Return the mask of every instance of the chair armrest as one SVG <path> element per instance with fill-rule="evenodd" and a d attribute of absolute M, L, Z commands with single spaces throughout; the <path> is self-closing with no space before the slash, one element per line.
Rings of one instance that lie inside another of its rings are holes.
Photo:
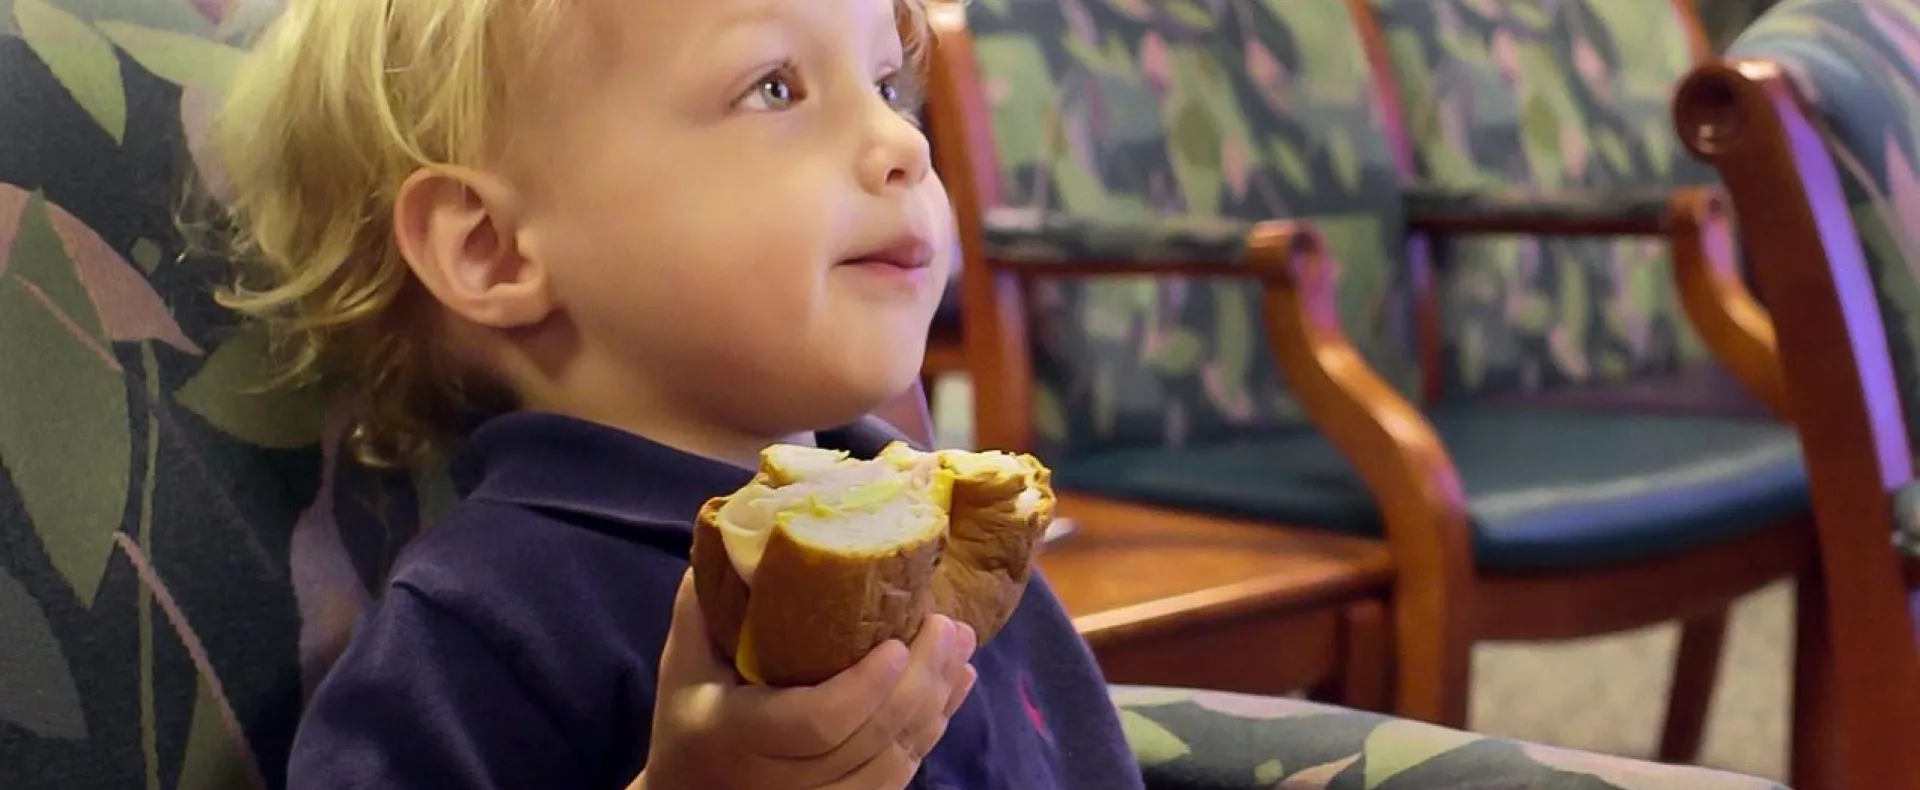
<path fill-rule="evenodd" d="M 1247 240 L 1254 224 L 1230 219 L 1189 218 L 1114 220 L 1019 208 L 996 208 L 985 211 L 982 223 L 984 257 L 993 268 L 1016 270 L 1027 275 L 1065 277 L 1129 274 L 1255 277 L 1245 266 Z"/>
<path fill-rule="evenodd" d="M 1111 694 L 1120 712 L 1127 739 L 1141 765 L 1149 790 L 1264 790 L 1277 787 L 1394 787 L 1412 790 L 1471 787 L 1543 787 L 1564 784 L 1619 790 L 1660 790 L 1683 787 L 1693 790 L 1785 790 L 1773 782 L 1699 768 L 1666 765 L 1486 737 L 1395 718 L 1283 698 L 1156 688 L 1114 687 Z"/>
<path fill-rule="evenodd" d="M 1719 190 L 1705 187 L 1668 188 L 1541 194 L 1521 190 L 1471 191 L 1414 188 L 1402 193 L 1410 229 L 1442 236 L 1505 234 L 1570 237 L 1589 236 L 1648 236 L 1665 238 L 1670 246 L 1675 284 L 1685 313 L 1708 346 L 1749 392 L 1782 419 L 1788 416 L 1785 386 L 1777 356 L 1777 343 L 1771 318 L 1750 291 L 1739 271 L 1726 202 Z"/>
<path fill-rule="evenodd" d="M 1512 234 L 1570 236 L 1662 235 L 1674 191 L 1671 187 L 1543 193 L 1522 189 L 1468 190 L 1417 186 L 1402 191 L 1402 205 L 1410 229 L 1440 235 Z"/>
<path fill-rule="evenodd" d="M 1284 379 L 1309 418 L 1359 473 L 1382 512 L 1386 539 L 1399 565 L 1393 612 L 1402 627 L 1438 630 L 1443 639 L 1411 640 L 1401 647 L 1399 693 L 1403 712 L 1426 720 L 1460 720 L 1465 718 L 1464 700 L 1448 690 L 1467 687 L 1470 670 L 1464 643 L 1469 630 L 1463 614 L 1471 610 L 1469 585 L 1474 576 L 1469 521 L 1459 473 L 1429 419 L 1375 371 L 1349 339 L 1341 322 L 1335 264 L 1321 236 L 1303 223 L 1272 221 L 1260 223 L 1248 239 L 1248 267 L 1261 274 L 1266 331 Z"/>

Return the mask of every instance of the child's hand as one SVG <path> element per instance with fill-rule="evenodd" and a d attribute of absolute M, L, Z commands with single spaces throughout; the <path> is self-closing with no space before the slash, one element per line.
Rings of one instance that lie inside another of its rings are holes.
<path fill-rule="evenodd" d="M 969 662 L 976 645 L 972 630 L 943 616 L 930 616 L 910 648 L 896 641 L 880 645 L 854 667 L 815 687 L 778 689 L 742 684 L 731 667 L 719 659 L 708 637 L 689 575 L 680 588 L 662 660 L 649 761 L 635 787 L 644 790 L 708 790 L 786 788 L 797 790 L 898 790 L 904 787 L 944 733 L 948 721 L 973 687 L 976 675 Z"/>

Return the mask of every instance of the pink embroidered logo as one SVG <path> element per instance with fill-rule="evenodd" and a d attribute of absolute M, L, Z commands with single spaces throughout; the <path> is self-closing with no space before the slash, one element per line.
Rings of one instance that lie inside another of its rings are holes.
<path fill-rule="evenodd" d="M 1020 691 L 1022 703 L 1029 718 L 1036 730 L 1049 745 L 1053 744 L 1053 737 L 1042 712 L 1033 700 L 1031 685 L 1031 677 L 1028 673 L 1022 672 L 1020 680 Z"/>

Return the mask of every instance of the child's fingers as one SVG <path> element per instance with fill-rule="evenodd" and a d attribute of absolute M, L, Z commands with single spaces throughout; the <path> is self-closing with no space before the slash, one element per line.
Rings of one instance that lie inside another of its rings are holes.
<path fill-rule="evenodd" d="M 962 665 L 959 678 L 949 682 L 952 690 L 943 710 L 943 717 L 950 718 L 955 715 L 970 694 L 977 681 L 977 671 L 971 665 Z"/>
<path fill-rule="evenodd" d="M 838 746 L 811 762 L 831 778 L 855 770 L 887 750 L 908 746 L 916 759 L 924 757 L 926 752 L 911 735 L 922 732 L 930 721 L 944 720 L 943 710 L 950 697 L 948 673 L 955 663 L 964 663 L 965 640 L 961 628 L 948 618 L 937 616 L 929 619 L 914 641 L 907 670 L 882 705 Z"/>
<path fill-rule="evenodd" d="M 669 689 L 707 683 L 737 684 L 734 669 L 722 660 L 709 636 L 699 604 L 691 571 L 683 579 L 677 592 L 669 631 L 663 650 L 660 671 L 663 696 Z"/>
<path fill-rule="evenodd" d="M 730 719 L 743 728 L 759 752 L 771 757 L 798 759 L 821 757 L 841 746 L 883 707 L 906 673 L 911 659 L 907 646 L 891 640 L 870 651 L 858 664 L 821 684 L 812 687 L 781 689 L 742 688 L 730 697 Z"/>
<path fill-rule="evenodd" d="M 918 757 L 908 753 L 905 747 L 895 744 L 893 746 L 842 777 L 823 786 L 821 790 L 892 790 L 906 787 L 919 769 L 923 756 Z"/>

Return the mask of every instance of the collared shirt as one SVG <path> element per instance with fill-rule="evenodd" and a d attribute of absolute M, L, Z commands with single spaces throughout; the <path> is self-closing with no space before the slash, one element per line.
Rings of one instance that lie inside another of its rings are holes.
<path fill-rule="evenodd" d="M 729 493 L 751 480 L 750 470 L 681 452 L 614 429 L 557 415 L 522 413 L 492 419 L 474 432 L 453 469 L 463 502 L 403 553 L 379 602 L 362 620 L 347 650 L 315 692 L 295 738 L 288 786 L 293 789 L 623 789 L 645 765 L 659 662 L 678 585 L 688 565 L 693 516 L 708 498 Z M 978 683 L 924 766 L 916 786 L 973 790 L 1128 790 L 1141 784 L 1095 663 L 1047 586 L 1037 576 L 1006 627 L 974 656 Z M 820 444 L 868 458 L 898 436 L 874 420 L 820 434 Z"/>

